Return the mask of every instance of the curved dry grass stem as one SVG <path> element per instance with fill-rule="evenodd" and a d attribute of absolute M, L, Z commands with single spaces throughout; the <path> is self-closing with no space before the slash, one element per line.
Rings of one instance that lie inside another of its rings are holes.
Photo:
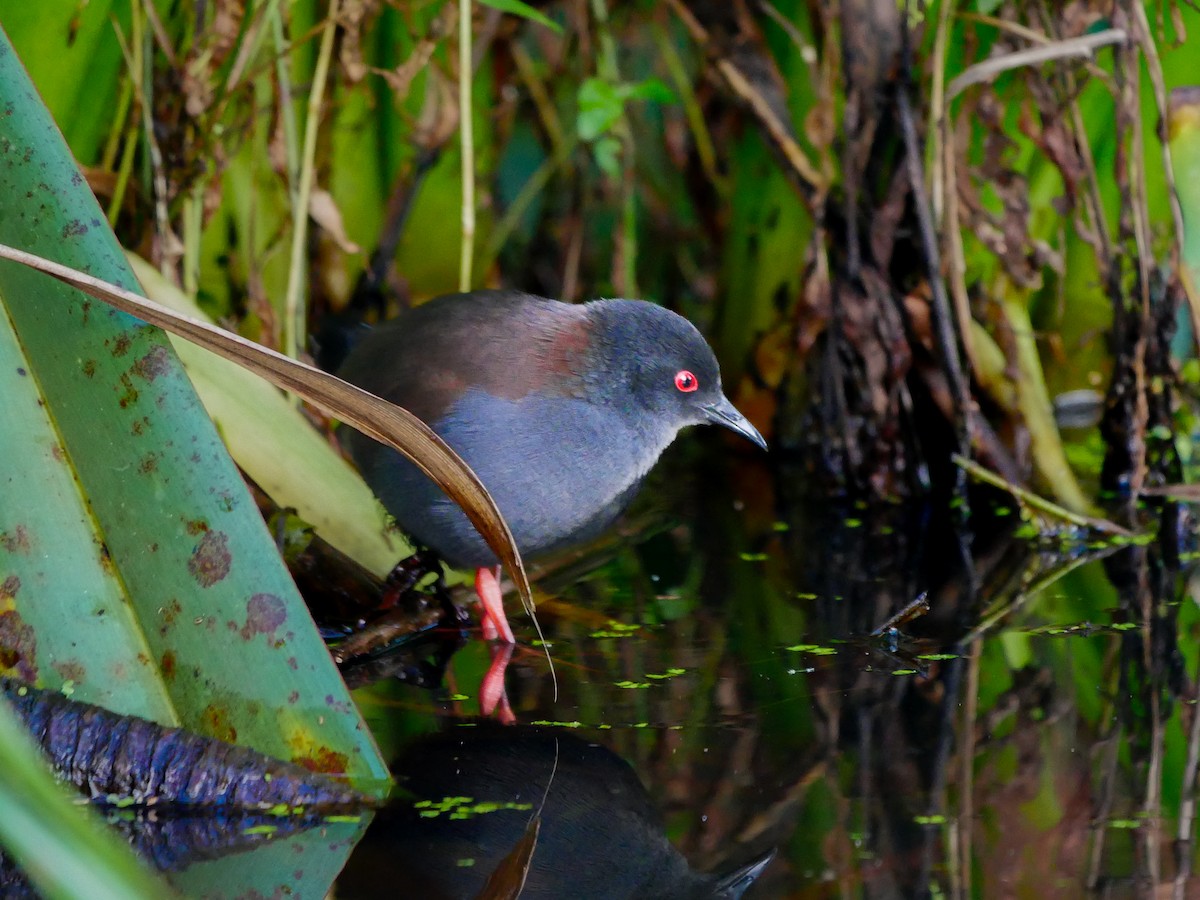
<path fill-rule="evenodd" d="M 307 244 L 309 205 L 313 185 L 316 147 L 324 94 L 337 24 L 339 0 L 331 0 L 328 17 L 324 26 L 308 101 L 303 149 L 299 170 L 299 183 L 294 190 L 293 221 L 288 280 L 285 298 L 285 308 L 283 337 L 285 354 L 295 360 L 300 349 L 299 337 L 305 332 L 306 287 L 308 278 L 305 256 Z"/>
<path fill-rule="evenodd" d="M 772 142 L 784 156 L 796 176 L 806 188 L 817 194 L 824 193 L 826 180 L 806 154 L 786 123 L 779 119 L 768 102 L 733 61 L 725 57 L 712 57 L 709 33 L 682 0 L 668 0 L 670 7 L 702 50 L 710 56 L 710 62 L 737 98 L 747 105 L 763 127 Z"/>
<path fill-rule="evenodd" d="M 252 371 L 278 387 L 299 395 L 366 435 L 402 453 L 457 502 L 509 572 L 526 610 L 537 624 L 530 584 L 515 541 L 497 506 L 478 477 L 438 435 L 412 414 L 332 375 L 202 321 L 161 306 L 119 286 L 30 253 L 0 244 L 0 257 L 43 272 L 148 323 L 201 346 Z"/>
<path fill-rule="evenodd" d="M 459 0 L 459 123 L 462 189 L 461 210 L 462 232 L 460 255 L 459 290 L 465 292 L 471 289 L 476 224 L 475 203 L 474 141 L 472 109 L 472 86 L 473 76 L 472 65 L 471 0 Z"/>
<path fill-rule="evenodd" d="M 967 87 L 983 82 L 1006 71 L 1058 59 L 1075 58 L 1091 59 L 1094 51 L 1102 47 L 1126 43 L 1128 34 L 1122 29 L 1115 28 L 1094 34 L 1090 34 L 1002 55 L 971 66 L 951 81 L 946 91 L 946 104 L 950 102 Z"/>

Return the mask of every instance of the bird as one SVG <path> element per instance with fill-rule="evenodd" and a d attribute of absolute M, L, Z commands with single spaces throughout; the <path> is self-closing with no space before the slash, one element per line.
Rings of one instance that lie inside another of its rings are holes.
<path fill-rule="evenodd" d="M 539 820 L 536 845 L 526 864 L 521 898 L 658 898 L 662 900 L 737 900 L 772 862 L 774 850 L 765 851 L 736 868 L 725 864 L 715 874 L 696 871 L 668 838 L 662 817 L 632 766 L 609 748 L 565 729 L 530 725 L 504 727 L 483 718 L 462 727 L 421 735 L 403 745 L 391 771 L 408 796 L 379 809 L 337 880 L 337 895 L 358 898 L 395 897 L 395 885 L 403 883 L 409 896 L 444 897 L 496 896 L 487 885 L 520 843 L 532 818 Z M 745 845 L 710 847 L 709 856 L 741 854 Z"/>
<path fill-rule="evenodd" d="M 351 349 L 337 372 L 338 376 L 413 413 L 433 429 L 476 472 L 506 520 L 523 559 L 535 559 L 598 536 L 617 518 L 664 450 L 686 426 L 720 424 L 766 450 L 766 441 L 723 393 L 717 359 L 693 323 L 659 305 L 645 300 L 601 299 L 575 305 L 513 290 L 481 290 L 435 297 L 374 328 Z M 498 559 L 462 511 L 406 457 L 368 437 L 352 432 L 347 439 L 349 453 L 369 486 L 399 527 L 455 568 L 474 569 L 484 638 L 516 642 L 501 603 Z"/>

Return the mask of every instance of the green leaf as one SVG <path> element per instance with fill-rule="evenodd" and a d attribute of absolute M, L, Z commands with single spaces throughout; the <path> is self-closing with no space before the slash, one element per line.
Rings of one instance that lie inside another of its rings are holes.
<path fill-rule="evenodd" d="M 260 378 L 234 363 L 208 352 L 183 339 L 170 338 L 201 398 L 238 465 L 281 507 L 294 509 L 327 542 L 379 575 L 386 575 L 397 561 L 413 551 L 397 534 L 384 533 L 385 514 L 364 481 L 284 395 Z M 130 254 L 129 261 L 150 299 L 185 315 L 208 319 L 198 307 L 143 259 Z"/>
<path fill-rule="evenodd" d="M 388 773 L 283 564 L 246 488 L 166 339 L 158 330 L 108 308 L 24 266 L 2 263 L 0 272 L 0 376 L 25 418 L 9 417 L 0 457 L 0 615 L 6 618 L 4 657 L 18 676 L 52 687 L 71 681 L 78 698 L 251 746 L 274 756 L 381 784 Z M 0 118 L 0 193 L 9 212 L 0 218 L 0 239 L 133 289 L 137 284 L 92 194 L 11 47 L 0 33 L 0 104 L 11 113 Z"/>
<path fill-rule="evenodd" d="M 619 119 L 623 112 L 624 100 L 622 94 L 613 84 L 595 77 L 585 80 L 578 91 L 578 110 L 576 126 L 579 139 L 590 143 L 608 132 Z"/>
<path fill-rule="evenodd" d="M 577 94 L 578 110 L 576 124 L 577 134 L 582 141 L 591 142 L 608 133 L 622 116 L 626 102 L 633 100 L 641 100 L 665 103 L 677 102 L 676 94 L 658 78 L 651 78 L 635 84 L 616 84 L 594 77 L 584 81 Z"/>
<path fill-rule="evenodd" d="M 621 170 L 621 143 L 616 137 L 606 136 L 595 142 L 592 147 L 593 154 L 599 168 L 608 176 L 614 178 L 619 177 Z"/>
<path fill-rule="evenodd" d="M 95 163 L 112 126 L 119 105 L 117 85 L 126 65 L 118 43 L 113 37 L 115 27 L 127 35 L 130 30 L 130 4 L 113 0 L 91 0 L 85 3 L 4 3 L 0 19 L 7 34 L 25 61 L 46 105 L 61 124 L 64 133 L 80 161 L 85 164 Z"/>
<path fill-rule="evenodd" d="M 622 93 L 626 99 L 647 101 L 668 104 L 677 102 L 678 98 L 674 91 L 658 78 L 649 78 L 641 82 L 635 84 L 623 86 Z"/>
<path fill-rule="evenodd" d="M 482 5 L 524 18 L 545 26 L 557 34 L 562 34 L 562 28 L 555 22 L 537 10 L 520 0 L 478 0 Z"/>

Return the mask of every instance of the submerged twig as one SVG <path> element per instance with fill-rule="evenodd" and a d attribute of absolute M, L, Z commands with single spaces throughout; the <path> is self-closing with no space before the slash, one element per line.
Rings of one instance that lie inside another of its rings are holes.
<path fill-rule="evenodd" d="M 899 611 L 871 632 L 871 637 L 878 637 L 911 621 L 928 613 L 929 609 L 928 591 L 922 593 Z"/>
<path fill-rule="evenodd" d="M 1108 520 L 1091 517 L 1073 512 L 1033 493 L 1005 479 L 975 462 L 957 454 L 952 457 L 952 461 L 977 480 L 1003 490 L 1011 495 L 1020 503 L 1045 514 L 1081 528 L 1087 528 L 1111 535 L 1130 538 L 1137 537 L 1134 533 Z"/>

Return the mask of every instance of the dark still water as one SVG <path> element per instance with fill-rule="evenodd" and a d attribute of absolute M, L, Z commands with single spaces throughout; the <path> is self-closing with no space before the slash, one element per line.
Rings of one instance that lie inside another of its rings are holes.
<path fill-rule="evenodd" d="M 941 515 L 895 505 L 872 509 L 790 496 L 777 486 L 799 480 L 738 457 L 719 468 L 687 466 L 681 454 L 617 536 L 588 561 L 543 577 L 539 617 L 555 661 L 557 697 L 528 616 L 510 613 L 521 642 L 506 670 L 507 699 L 514 725 L 479 719 L 477 696 L 494 649 L 473 639 L 452 658 L 440 690 L 386 680 L 357 694 L 402 785 L 394 803 L 375 819 L 334 885 L 336 897 L 505 897 L 498 885 L 529 864 L 523 897 L 654 897 L 1199 896 L 1200 882 L 1193 880 L 1192 805 L 1200 732 L 1195 714 L 1197 613 L 1187 579 L 1156 545 L 1117 547 L 1070 532 L 1039 543 L 1010 535 L 1031 530 L 1006 496 L 979 497 L 975 522 L 996 511 L 993 538 L 978 533 L 968 554 Z M 912 602 L 925 592 L 928 612 Z"/>
<path fill-rule="evenodd" d="M 390 804 L 374 815 L 148 822 L 143 815 L 118 823 L 188 897 L 493 898 L 528 898 L 654 898 L 1197 897 L 1193 819 L 1200 732 L 1196 711 L 1198 614 L 1191 577 L 1190 523 L 1177 508 L 1155 511 L 1171 541 L 1117 540 L 1028 516 L 1004 493 L 975 493 L 970 538 L 950 526 L 949 504 L 865 506 L 800 492 L 806 476 L 732 453 L 693 456 L 720 443 L 696 440 L 672 451 L 621 527 L 600 545 L 547 567 L 538 575 L 539 620 L 554 663 L 554 679 L 532 621 L 509 600 L 519 644 L 512 652 L 454 628 L 432 629 L 345 673 L 399 782 Z M 480 716 L 480 695 L 490 691 L 498 712 Z"/>

